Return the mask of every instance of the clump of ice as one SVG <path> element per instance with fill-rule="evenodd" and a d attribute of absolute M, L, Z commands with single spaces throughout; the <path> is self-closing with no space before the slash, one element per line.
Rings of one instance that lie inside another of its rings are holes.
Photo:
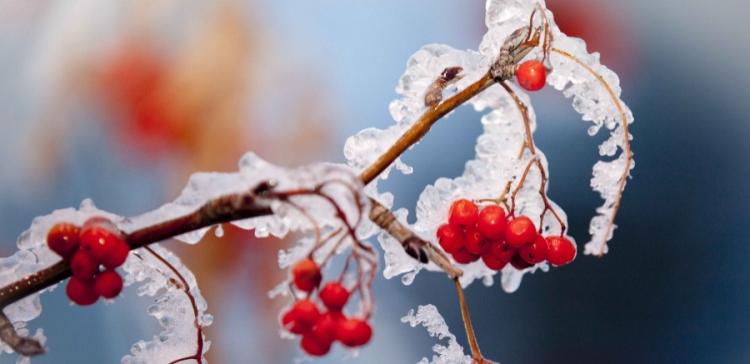
<path fill-rule="evenodd" d="M 486 24 L 488 28 L 477 51 L 460 51 L 444 45 L 428 45 L 416 52 L 409 61 L 396 89 L 400 97 L 391 103 L 390 108 L 395 124 L 383 130 L 372 128 L 366 129 L 347 140 L 344 151 L 350 166 L 363 170 L 378 157 L 424 113 L 423 97 L 428 87 L 445 67 L 463 66 L 462 79 L 444 92 L 446 98 L 481 77 L 495 60 L 506 37 L 515 30 L 528 24 L 530 15 L 537 5 L 544 8 L 554 40 L 551 46 L 570 53 L 603 77 L 611 87 L 626 116 L 622 121 L 619 112 L 607 91 L 587 69 L 553 51 L 550 61 L 553 71 L 548 78 L 548 83 L 573 99 L 574 108 L 593 124 L 589 132 L 593 136 L 603 125 L 611 130 L 611 137 L 598 148 L 602 156 L 611 157 L 624 148 L 622 123 L 632 123 L 632 114 L 620 99 L 619 81 L 614 73 L 599 63 L 598 54 L 587 54 L 583 40 L 569 37 L 560 32 L 550 11 L 546 10 L 544 0 L 487 0 L 486 5 Z M 467 161 L 463 174 L 454 178 L 440 178 L 421 193 L 416 209 L 416 223 L 411 227 L 421 236 L 436 243 L 435 232 L 439 225 L 445 222 L 450 203 L 458 198 L 483 199 L 498 197 L 508 180 L 514 189 L 524 169 L 535 157 L 549 171 L 544 153 L 537 148 L 536 157 L 527 151 L 518 158 L 525 135 L 520 111 L 504 89 L 493 85 L 469 101 L 477 111 L 492 110 L 481 119 L 485 132 L 477 139 L 475 159 Z M 591 222 L 592 241 L 586 245 L 586 253 L 606 251 L 606 242 L 612 235 L 608 226 L 619 191 L 620 178 L 625 171 L 626 159 L 622 153 L 613 161 L 599 161 L 593 168 L 592 188 L 601 194 L 605 202 Z M 378 238 L 385 252 L 385 277 L 390 278 L 402 274 L 404 283 L 409 284 L 421 269 L 438 269 L 433 264 L 423 265 L 407 257 L 394 239 L 383 233 Z M 516 214 L 528 215 L 539 226 L 544 205 L 540 195 L 540 172 L 533 166 L 517 197 Z M 460 282 L 465 286 L 479 278 L 486 284 L 492 284 L 495 272 L 488 269 L 480 261 L 461 267 L 465 273 Z M 518 288 L 523 274 L 537 269 L 548 270 L 546 263 L 520 272 L 509 266 L 502 270 L 501 286 L 510 293 Z M 365 188 L 366 193 L 390 207 L 392 196 L 378 190 L 377 179 Z M 527 107 L 532 131 L 536 128 L 535 114 L 527 94 L 510 82 L 511 87 Z M 546 234 L 559 234 L 561 226 L 548 210 L 543 219 L 542 231 Z M 567 219 L 563 210 L 552 201 L 548 199 L 566 225 Z M 527 58 L 541 58 L 541 50 L 537 47 Z M 407 211 L 398 211 L 401 222 L 406 222 Z M 390 168 L 378 178 L 388 179 Z M 394 165 L 398 168 L 403 165 L 399 160 Z M 537 25 L 542 17 L 537 14 Z"/>
<path fill-rule="evenodd" d="M 464 353 L 463 347 L 457 341 L 455 336 L 451 333 L 447 324 L 434 305 L 429 304 L 427 305 L 420 305 L 415 313 L 412 308 L 407 315 L 401 318 L 401 322 L 406 323 L 413 327 L 420 325 L 424 326 L 431 337 L 437 337 L 438 340 L 447 340 L 447 345 L 437 344 L 433 346 L 434 355 L 429 359 L 425 357 L 420 360 L 417 364 L 468 364 L 472 363 L 472 358 Z"/>
<path fill-rule="evenodd" d="M 198 347 L 196 321 L 191 301 L 185 291 L 181 281 L 171 269 L 149 252 L 142 249 L 131 255 L 123 266 L 126 285 L 139 284 L 138 295 L 153 297 L 154 303 L 148 309 L 148 314 L 157 319 L 163 331 L 149 341 L 141 340 L 132 346 L 131 353 L 122 358 L 122 364 L 158 364 L 171 362 L 177 359 L 194 355 Z M 197 320 L 203 328 L 210 325 L 213 317 L 206 313 L 207 304 L 198 287 L 194 275 L 181 262 L 178 257 L 165 248 L 155 244 L 150 247 L 168 262 L 187 282 L 187 289 L 194 300 L 197 310 Z M 209 350 L 210 342 L 205 340 L 205 330 L 202 337 L 203 354 Z M 206 361 L 201 354 L 201 363 Z"/>

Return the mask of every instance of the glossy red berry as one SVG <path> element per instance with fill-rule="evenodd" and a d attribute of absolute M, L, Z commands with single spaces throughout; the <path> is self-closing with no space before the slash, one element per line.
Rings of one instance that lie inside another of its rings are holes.
<path fill-rule="evenodd" d="M 71 277 L 68 282 L 66 288 L 66 293 L 70 300 L 75 303 L 82 306 L 90 305 L 96 302 L 99 296 L 95 289 L 93 281 L 82 280 L 75 277 Z"/>
<path fill-rule="evenodd" d="M 372 328 L 366 321 L 359 319 L 347 319 L 340 322 L 337 328 L 336 338 L 344 345 L 350 347 L 355 347 L 362 346 L 368 343 L 372 336 Z"/>
<path fill-rule="evenodd" d="M 487 243 L 483 254 L 490 254 L 501 260 L 508 262 L 516 253 L 516 249 L 511 247 L 506 241 L 500 240 L 492 240 Z"/>
<path fill-rule="evenodd" d="M 293 281 L 296 287 L 301 290 L 306 292 L 310 292 L 319 286 L 322 279 L 322 275 L 319 266 L 311 259 L 307 258 L 301 260 L 295 264 L 292 270 Z"/>
<path fill-rule="evenodd" d="M 465 243 L 464 248 L 469 252 L 475 255 L 479 255 L 483 250 L 485 241 L 484 237 L 480 231 L 476 227 L 470 226 L 466 228 L 464 234 Z"/>
<path fill-rule="evenodd" d="M 464 245 L 463 237 L 462 233 L 460 229 L 452 225 L 448 224 L 442 224 L 438 229 L 436 233 L 439 243 L 443 250 L 449 253 L 453 253 L 461 249 Z"/>
<path fill-rule="evenodd" d="M 344 315 L 340 312 L 333 312 L 329 311 L 319 317 L 310 331 L 310 334 L 323 342 L 333 342 L 336 338 L 336 334 L 338 326 L 342 321 L 346 319 Z"/>
<path fill-rule="evenodd" d="M 94 286 L 97 293 L 102 297 L 109 299 L 113 299 L 119 295 L 123 288 L 123 281 L 120 275 L 116 271 L 112 270 L 108 270 L 97 275 L 95 279 Z"/>
<path fill-rule="evenodd" d="M 50 249 L 65 259 L 70 259 L 78 248 L 79 244 L 79 237 L 80 229 L 76 225 L 69 223 L 57 223 L 49 231 L 47 237 L 47 242 Z"/>
<path fill-rule="evenodd" d="M 323 356 L 329 352 L 331 348 L 332 341 L 324 341 L 310 333 L 306 333 L 303 337 L 300 343 L 301 347 L 308 355 L 315 356 Z"/>
<path fill-rule="evenodd" d="M 130 251 L 130 246 L 123 240 L 117 240 L 110 248 L 109 252 L 104 258 L 101 262 L 106 268 L 110 269 L 114 269 L 121 266 L 127 259 Z"/>
<path fill-rule="evenodd" d="M 473 254 L 462 248 L 458 251 L 452 254 L 453 257 L 456 262 L 460 264 L 468 264 L 473 262 L 479 259 L 480 257 L 479 255 L 475 254 Z"/>
<path fill-rule="evenodd" d="M 529 91 L 538 91 L 544 87 L 546 80 L 546 69 L 543 63 L 537 60 L 529 60 L 520 64 L 516 72 L 517 83 L 523 88 Z"/>
<path fill-rule="evenodd" d="M 547 259 L 552 265 L 557 266 L 565 265 L 573 261 L 576 255 L 576 247 L 574 243 L 565 237 L 555 236 L 550 236 L 545 239 L 547 244 Z"/>
<path fill-rule="evenodd" d="M 115 252 L 119 252 L 118 258 L 122 258 L 122 246 L 128 247 L 120 233 L 107 225 L 101 224 L 88 224 L 83 227 L 80 236 L 80 243 L 81 249 L 89 252 L 94 259 L 101 263 L 107 261 Z M 120 264 L 125 261 L 123 258 Z M 125 257 L 128 257 L 126 252 Z"/>
<path fill-rule="evenodd" d="M 489 268 L 493 270 L 498 271 L 502 269 L 508 262 L 508 260 L 503 260 L 490 253 L 486 252 L 480 256 L 481 257 L 485 265 Z"/>
<path fill-rule="evenodd" d="M 506 240 L 511 247 L 519 248 L 534 241 L 537 235 L 536 228 L 531 220 L 525 216 L 521 216 L 511 220 L 508 224 L 505 236 Z"/>
<path fill-rule="evenodd" d="M 512 257 L 510 262 L 512 266 L 518 270 L 522 270 L 531 267 L 532 265 L 525 261 L 520 255 L 521 254 L 516 254 Z"/>
<path fill-rule="evenodd" d="M 304 299 L 296 302 L 282 317 L 282 326 L 294 334 L 301 334 L 310 330 L 320 316 L 320 313 L 316 304 L 310 300 Z"/>
<path fill-rule="evenodd" d="M 478 218 L 477 226 L 480 232 L 486 237 L 490 239 L 503 239 L 507 224 L 506 219 L 506 213 L 502 207 L 495 205 L 490 205 L 483 208 L 480 212 Z"/>
<path fill-rule="evenodd" d="M 336 311 L 340 311 L 344 306 L 348 300 L 350 295 L 349 291 L 339 282 L 330 282 L 323 287 L 319 292 L 319 296 L 324 304 L 329 310 Z"/>
<path fill-rule="evenodd" d="M 93 280 L 95 275 L 99 272 L 99 263 L 94 259 L 91 256 L 87 251 L 79 250 L 71 257 L 70 265 L 72 276 L 82 280 L 91 281 Z"/>
<path fill-rule="evenodd" d="M 455 201 L 454 201 L 449 210 L 449 223 L 455 227 L 470 226 L 474 225 L 476 223 L 478 216 L 478 206 L 468 199 L 460 199 Z"/>
<path fill-rule="evenodd" d="M 525 245 L 519 249 L 519 254 L 524 260 L 530 264 L 536 264 L 544 261 L 547 257 L 547 244 L 545 240 L 541 235 L 537 235 L 533 243 Z"/>

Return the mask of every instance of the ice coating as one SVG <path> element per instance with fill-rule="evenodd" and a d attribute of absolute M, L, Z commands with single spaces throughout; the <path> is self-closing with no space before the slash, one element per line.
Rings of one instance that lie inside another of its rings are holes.
<path fill-rule="evenodd" d="M 464 353 L 463 347 L 457 341 L 455 336 L 450 332 L 449 328 L 435 306 L 431 304 L 418 306 L 416 313 L 412 308 L 405 316 L 401 318 L 401 322 L 406 323 L 413 327 L 420 325 L 424 326 L 431 337 L 436 337 L 440 340 L 448 340 L 448 345 L 436 344 L 433 347 L 434 354 L 431 359 L 423 358 L 417 364 L 468 364 L 472 363 L 472 358 Z"/>
<path fill-rule="evenodd" d="M 123 268 L 125 272 L 125 285 L 139 284 L 138 295 L 152 297 L 154 302 L 148 309 L 148 314 L 157 319 L 163 330 L 149 341 L 141 340 L 132 346 L 131 353 L 122 358 L 122 364 L 157 364 L 168 363 L 177 359 L 195 355 L 198 345 L 194 311 L 191 302 L 182 285 L 182 280 L 166 265 L 149 252 L 142 249 L 130 255 Z M 151 248 L 168 262 L 184 279 L 188 285 L 187 289 L 194 299 L 200 325 L 204 327 L 211 324 L 212 318 L 206 311 L 207 305 L 199 290 L 194 276 L 173 253 L 155 243 Z M 203 354 L 207 352 L 210 343 L 201 335 Z M 201 354 L 201 363 L 206 361 Z"/>
<path fill-rule="evenodd" d="M 395 124 L 384 130 L 369 128 L 350 138 L 345 145 L 345 154 L 351 167 L 363 169 L 391 145 L 425 110 L 422 99 L 428 87 L 445 67 L 459 66 L 464 69 L 463 78 L 443 92 L 446 97 L 481 77 L 498 55 L 503 42 L 510 33 L 529 24 L 529 17 L 536 6 L 542 7 L 548 21 L 553 38 L 550 64 L 553 70 L 547 79 L 550 85 L 572 99 L 574 109 L 582 114 L 582 120 L 593 123 L 588 133 L 593 135 L 603 126 L 610 130 L 612 136 L 599 146 L 600 155 L 616 159 L 599 161 L 593 168 L 592 188 L 600 193 L 605 202 L 591 221 L 590 230 L 592 240 L 586 246 L 585 252 L 598 254 L 607 252 L 606 242 L 612 235 L 614 216 L 627 174 L 634 163 L 623 154 L 625 137 L 623 125 L 632 121 L 632 114 L 620 99 L 619 80 L 613 72 L 600 64 L 598 53 L 588 54 L 582 40 L 569 37 L 560 32 L 550 11 L 546 10 L 544 1 L 530 0 L 487 0 L 486 5 L 486 22 L 488 29 L 476 51 L 460 51 L 444 45 L 428 45 L 416 52 L 409 61 L 396 89 L 400 97 L 391 103 L 390 108 Z M 416 209 L 416 222 L 412 227 L 419 235 L 435 242 L 435 232 L 439 225 L 445 222 L 450 203 L 457 198 L 481 199 L 498 198 L 506 181 L 513 181 L 513 189 L 523 171 L 536 157 L 550 175 L 544 152 L 537 149 L 535 156 L 527 150 L 519 159 L 518 154 L 525 137 L 520 110 L 502 87 L 492 86 L 469 101 L 477 111 L 492 110 L 481 119 L 485 132 L 477 139 L 475 159 L 467 161 L 463 175 L 453 178 L 440 178 L 421 193 Z M 383 274 L 388 278 L 402 274 L 404 283 L 409 284 L 421 269 L 438 269 L 432 264 L 425 266 L 408 258 L 391 237 L 381 233 L 378 240 L 385 251 L 386 267 Z M 538 191 L 540 187 L 540 171 L 533 166 L 525 183 L 518 193 L 516 213 L 529 216 L 539 226 L 544 205 Z M 461 266 L 465 274 L 460 280 L 464 286 L 476 279 L 482 279 L 485 284 L 491 284 L 495 273 L 479 262 Z M 510 293 L 519 287 L 523 273 L 507 266 L 502 272 L 501 286 Z M 548 210 L 543 218 L 542 231 L 546 234 L 558 234 L 562 228 Z M 509 81 L 510 86 L 527 107 L 532 133 L 536 125 L 535 115 L 528 96 Z M 374 182 L 364 189 L 371 196 L 380 200 L 387 198 Z M 567 220 L 564 211 L 552 201 L 548 199 L 566 226 Z M 526 58 L 542 58 L 542 51 L 538 46 Z M 406 221 L 407 210 L 397 213 L 402 222 Z M 524 271 L 532 271 L 537 268 L 548 269 L 547 265 L 543 263 Z M 541 12 L 536 15 L 535 26 L 541 25 Z M 379 177 L 388 178 L 390 168 Z"/>
<path fill-rule="evenodd" d="M 62 259 L 49 249 L 46 242 L 47 233 L 52 226 L 59 222 L 69 222 L 81 225 L 89 218 L 95 216 L 104 216 L 115 222 L 120 222 L 121 218 L 113 214 L 97 209 L 90 200 L 84 200 L 79 209 L 69 208 L 56 210 L 49 214 L 35 218 L 28 230 L 22 233 L 17 240 L 18 251 L 8 257 L 0 258 L 0 287 L 10 284 L 38 271 L 47 268 Z M 40 295 L 55 288 L 55 285 L 40 292 L 31 295 L 6 307 L 3 311 L 21 335 L 30 334 L 28 323 L 39 316 L 42 310 Z M 36 329 L 34 336 L 44 344 L 45 338 L 42 330 Z M 11 349 L 4 343 L 0 341 L 0 353 L 12 353 Z M 17 363 L 28 363 L 30 359 L 19 356 Z"/>
<path fill-rule="evenodd" d="M 324 163 L 289 169 L 273 165 L 248 152 L 242 159 L 238 173 L 195 173 L 178 198 L 150 212 L 131 218 L 125 218 L 99 209 L 89 200 L 84 200 L 79 209 L 70 208 L 57 210 L 48 215 L 35 218 L 30 228 L 20 236 L 17 243 L 19 250 L 10 257 L 0 258 L 0 286 L 4 286 L 48 267 L 62 259 L 46 245 L 46 234 L 55 223 L 65 222 L 81 225 L 91 217 L 100 216 L 110 219 L 118 228 L 126 233 L 191 213 L 211 199 L 233 193 L 247 192 L 262 182 L 274 180 L 276 191 L 313 188 L 326 181 L 337 181 L 342 183 L 329 184 L 320 189 L 335 201 L 346 216 L 352 219 L 366 219 L 368 204 L 357 176 L 347 166 Z M 142 341 L 134 345 L 131 355 L 122 360 L 127 363 L 164 362 L 149 359 L 164 352 L 162 359 L 174 354 L 190 354 L 185 348 L 195 345 L 195 329 L 191 312 L 184 304 L 188 303 L 185 293 L 170 283 L 167 267 L 155 260 L 142 248 L 135 253 L 131 252 L 125 267 L 127 284 L 142 282 L 140 294 L 155 297 L 157 302 L 148 312 L 158 318 L 165 331 L 150 342 Z M 281 265 L 286 267 L 302 255 L 304 245 L 313 242 L 309 238 L 314 224 L 296 209 L 274 200 L 258 203 L 268 203 L 274 212 L 273 215 L 232 222 L 241 228 L 254 229 L 257 236 L 275 235 L 281 237 L 294 230 L 302 231 L 308 238 L 299 239 L 301 243 L 280 255 Z M 316 224 L 324 233 L 338 228 L 342 225 L 336 211 L 318 197 L 299 196 L 290 199 L 310 216 L 314 216 Z M 27 332 L 27 323 L 41 314 L 39 295 L 55 286 L 7 306 L 4 311 L 20 332 Z M 192 275 L 176 256 L 160 247 L 154 247 L 186 278 L 199 306 L 201 321 L 207 326 L 211 317 L 204 314 L 205 305 Z M 179 236 L 178 240 L 197 244 L 210 227 Z M 0 351 L 11 352 L 7 345 L 0 343 Z M 39 329 L 35 335 L 43 340 L 43 332 Z M 170 311 L 170 307 L 180 307 L 180 311 Z M 374 227 L 368 226 L 370 235 L 374 233 Z"/>

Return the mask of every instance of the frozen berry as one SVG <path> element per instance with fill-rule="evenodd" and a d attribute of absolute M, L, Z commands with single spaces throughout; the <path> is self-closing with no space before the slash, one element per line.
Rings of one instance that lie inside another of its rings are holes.
<path fill-rule="evenodd" d="M 476 223 L 478 216 L 478 207 L 471 201 L 467 199 L 461 199 L 454 201 L 450 208 L 449 215 L 449 223 L 454 226 L 458 227 L 465 226 L 470 226 Z"/>
<path fill-rule="evenodd" d="M 516 72 L 516 77 L 519 85 L 523 88 L 529 91 L 538 91 L 544 87 L 546 80 L 546 70 L 544 64 L 537 60 L 529 60 L 520 64 Z"/>
<path fill-rule="evenodd" d="M 104 266 L 110 269 L 114 269 L 121 266 L 127 259 L 130 251 L 130 246 L 123 240 L 117 240 L 110 248 L 109 252 L 104 258 L 101 262 Z"/>
<path fill-rule="evenodd" d="M 518 270 L 523 270 L 532 266 L 532 265 L 527 262 L 517 253 L 512 257 L 510 262 L 512 266 Z"/>
<path fill-rule="evenodd" d="M 50 249 L 65 259 L 69 259 L 78 248 L 79 244 L 79 235 L 80 231 L 79 227 L 70 223 L 58 223 L 49 230 L 47 237 L 47 242 Z"/>
<path fill-rule="evenodd" d="M 364 345 L 368 343 L 372 336 L 372 328 L 366 321 L 359 319 L 347 319 L 340 322 L 337 328 L 336 338 L 344 345 L 350 347 L 356 347 Z"/>
<path fill-rule="evenodd" d="M 344 305 L 345 305 L 349 298 L 350 293 L 341 283 L 337 282 L 331 282 L 327 284 L 320 290 L 319 295 L 322 301 L 329 310 L 336 311 L 340 311 Z"/>
<path fill-rule="evenodd" d="M 573 261 L 576 255 L 576 247 L 574 243 L 565 237 L 555 236 L 550 236 L 545 239 L 547 244 L 547 259 L 552 265 L 557 266 L 565 265 Z"/>
<path fill-rule="evenodd" d="M 288 330 L 293 333 L 299 334 L 307 332 L 318 319 L 320 317 L 320 313 L 315 303 L 307 299 L 303 299 L 296 302 L 282 317 L 282 325 Z"/>
<path fill-rule="evenodd" d="M 71 276 L 66 287 L 66 294 L 71 301 L 82 306 L 90 305 L 96 302 L 99 296 L 95 289 L 93 281 L 82 280 Z"/>
<path fill-rule="evenodd" d="M 300 343 L 302 349 L 308 354 L 312 356 L 322 356 L 328 353 L 331 349 L 332 341 L 325 341 L 315 336 L 310 333 L 306 333 L 303 337 Z"/>
<path fill-rule="evenodd" d="M 507 223 L 506 220 L 506 213 L 502 207 L 495 205 L 489 205 L 482 209 L 479 214 L 477 226 L 480 232 L 486 237 L 492 239 L 503 239 Z"/>
<path fill-rule="evenodd" d="M 123 286 L 123 281 L 120 275 L 116 271 L 112 270 L 108 270 L 97 275 L 95 281 L 94 286 L 98 295 L 105 298 L 110 299 L 117 297 L 122 290 Z"/>
<path fill-rule="evenodd" d="M 463 236 L 459 228 L 449 224 L 442 224 L 438 229 L 436 233 L 440 245 L 445 251 L 449 253 L 453 253 L 461 249 L 464 244 L 463 240 Z"/>
<path fill-rule="evenodd" d="M 499 258 L 492 254 L 485 252 L 481 257 L 486 266 L 491 269 L 497 271 L 501 270 L 508 262 L 508 260 L 504 260 Z"/>
<path fill-rule="evenodd" d="M 508 243 L 502 240 L 490 240 L 486 245 L 483 254 L 490 254 L 501 260 L 506 261 L 510 261 L 512 257 L 516 254 L 516 249 L 511 247 Z"/>
<path fill-rule="evenodd" d="M 321 272 L 319 266 L 312 259 L 306 258 L 296 263 L 292 269 L 293 280 L 296 287 L 301 290 L 306 292 L 310 292 L 319 286 L 322 278 Z"/>
<path fill-rule="evenodd" d="M 518 248 L 531 243 L 535 240 L 537 234 L 536 229 L 532 221 L 527 216 L 521 216 L 511 220 L 508 224 L 505 236 L 506 240 L 511 247 Z"/>
<path fill-rule="evenodd" d="M 70 266 L 73 277 L 83 280 L 89 281 L 93 280 L 95 275 L 99 272 L 99 264 L 91 256 L 87 251 L 79 250 L 71 257 Z"/>
<path fill-rule="evenodd" d="M 475 261 L 479 259 L 480 255 L 473 254 L 468 251 L 464 249 L 460 249 L 459 251 L 453 254 L 452 255 L 454 259 L 457 263 L 463 264 L 467 264 Z"/>
<path fill-rule="evenodd" d="M 120 251 L 123 244 L 127 247 L 119 231 L 113 229 L 115 228 L 102 224 L 93 224 L 87 223 L 81 231 L 80 240 L 81 249 L 89 252 L 94 259 L 103 264 L 115 251 Z"/>
<path fill-rule="evenodd" d="M 324 342 L 333 342 L 336 338 L 336 333 L 339 323 L 347 318 L 340 312 L 333 312 L 329 311 L 319 317 L 310 331 L 310 334 L 314 336 L 318 339 Z"/>
<path fill-rule="evenodd" d="M 527 262 L 531 264 L 535 264 L 539 263 L 543 261 L 547 258 L 547 244 L 545 240 L 541 235 L 537 235 L 533 243 L 525 245 L 519 249 L 519 253 L 523 259 Z"/>
<path fill-rule="evenodd" d="M 483 250 L 484 244 L 484 237 L 476 227 L 470 226 L 465 229 L 464 237 L 465 241 L 465 249 L 469 252 L 476 255 L 480 254 Z"/>

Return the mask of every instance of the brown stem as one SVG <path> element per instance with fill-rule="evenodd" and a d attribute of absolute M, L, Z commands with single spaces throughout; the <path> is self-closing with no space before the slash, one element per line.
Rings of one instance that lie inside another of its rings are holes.
<path fill-rule="evenodd" d="M 453 279 L 456 291 L 462 319 L 473 361 L 477 364 L 491 363 L 482 356 L 476 336 L 474 332 L 473 325 L 471 320 L 468 306 L 463 289 L 457 277 Z"/>
<path fill-rule="evenodd" d="M 492 77 L 489 73 L 485 73 L 481 78 L 436 106 L 427 110 L 396 142 L 373 163 L 361 172 L 359 177 L 365 185 L 368 184 L 379 175 L 387 168 L 402 154 L 410 147 L 421 139 L 439 119 L 495 83 Z"/>
<path fill-rule="evenodd" d="M 625 167 L 618 182 L 618 192 L 615 199 L 611 215 L 608 220 L 608 224 L 606 232 L 604 236 L 605 241 L 602 242 L 600 251 L 596 255 L 601 256 L 604 254 L 604 250 L 606 246 L 606 240 L 611 234 L 614 227 L 614 222 L 620 207 L 625 186 L 633 160 L 629 137 L 630 138 L 628 121 L 623 107 L 612 88 L 603 76 L 569 52 L 556 48 L 552 48 L 551 50 L 573 61 L 585 69 L 595 77 L 606 91 L 620 114 L 621 126 L 623 129 L 623 150 L 626 160 Z"/>
<path fill-rule="evenodd" d="M 18 334 L 15 328 L 8 318 L 4 313 L 0 312 L 0 339 L 14 349 L 18 353 L 25 356 L 32 356 L 41 354 L 45 352 L 44 347 L 37 340 L 22 336 Z"/>
<path fill-rule="evenodd" d="M 371 198 L 370 201 L 371 206 L 370 215 L 370 219 L 381 228 L 401 243 L 403 248 L 407 254 L 423 263 L 430 261 L 434 263 L 444 271 L 452 278 L 456 278 L 462 276 L 463 272 L 452 264 L 445 254 L 428 242 L 418 236 L 406 226 L 399 222 L 393 213 L 376 200 Z"/>

